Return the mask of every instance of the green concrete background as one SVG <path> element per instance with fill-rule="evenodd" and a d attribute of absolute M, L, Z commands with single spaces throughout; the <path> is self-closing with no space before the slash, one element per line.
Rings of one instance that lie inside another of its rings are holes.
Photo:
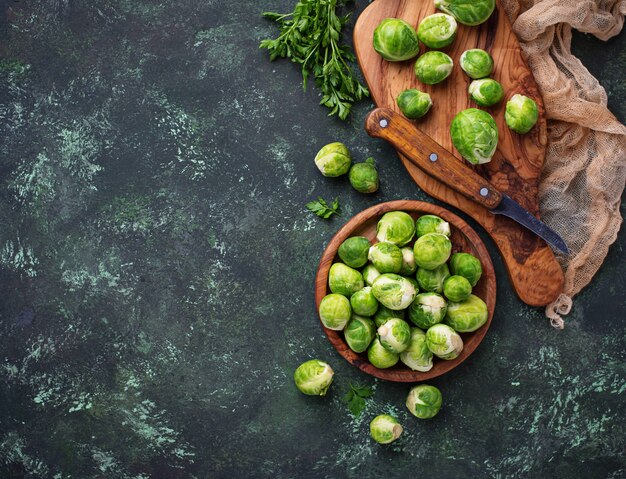
<path fill-rule="evenodd" d="M 327 117 L 314 87 L 303 93 L 297 68 L 286 62 L 271 63 L 257 43 L 277 31 L 258 14 L 265 9 L 290 11 L 293 1 L 137 0 L 3 0 L 0 31 L 0 478 L 312 478 L 413 477 L 470 478 L 621 478 L 625 476 L 624 260 L 625 234 L 621 234 L 593 283 L 578 296 L 564 332 L 552 329 L 540 310 L 525 306 L 513 295 L 493 243 L 478 229 L 492 253 L 498 277 L 497 306 L 490 332 L 474 355 L 454 371 L 431 382 L 444 392 L 444 408 L 434 420 L 420 421 L 409 415 L 403 402 L 410 386 L 377 381 L 353 368 L 332 349 L 315 316 L 313 282 L 319 257 L 332 235 L 352 215 L 382 200 L 429 199 L 412 183 L 391 148 L 361 131 L 370 101 L 360 103 L 348 124 Z M 576 34 L 573 50 L 608 89 L 610 108 L 625 121 L 625 34 L 606 43 Z M 358 162 L 371 155 L 380 162 L 381 191 L 370 197 L 353 191 L 345 179 L 323 179 L 311 160 L 319 146 L 338 140 L 348 144 Z M 330 361 L 337 374 L 327 398 L 304 397 L 295 389 L 291 375 L 300 362 L 314 357 Z M 395 414 L 406 428 L 402 439 L 383 448 L 370 440 L 367 427 L 372 417 L 383 412 Z M 372 386 L 376 392 L 362 416 L 354 419 L 340 400 L 351 382 Z M 319 195 L 341 200 L 342 216 L 325 222 L 307 212 L 303 204 Z M 360 12 L 368 3 L 358 0 L 355 9 Z"/>

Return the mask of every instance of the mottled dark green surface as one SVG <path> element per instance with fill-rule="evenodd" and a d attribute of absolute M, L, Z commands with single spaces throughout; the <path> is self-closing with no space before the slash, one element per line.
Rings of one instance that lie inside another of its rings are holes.
<path fill-rule="evenodd" d="M 313 282 L 318 260 L 331 235 L 353 214 L 380 201 L 405 198 L 429 200 L 410 180 L 391 148 L 361 131 L 370 102 L 360 103 L 350 124 L 327 118 L 314 88 L 302 93 L 298 69 L 287 62 L 270 63 L 257 43 L 277 30 L 257 14 L 264 9 L 290 10 L 292 0 L 220 2 L 214 0 L 142 1 L 4 0 L 0 34 L 0 477 L 49 478 L 330 478 L 351 477 L 530 478 L 621 478 L 625 476 L 624 259 L 623 232 L 593 283 L 577 299 L 564 332 L 552 329 L 540 310 L 522 305 L 512 293 L 493 243 L 479 230 L 493 254 L 499 280 L 496 315 L 484 343 L 464 365 L 432 382 L 442 390 L 445 404 L 439 416 L 427 422 L 414 419 L 403 406 L 409 386 L 375 381 L 341 359 L 324 336 L 315 314 Z M 372 155 L 380 162 L 382 190 L 372 197 L 351 190 L 346 179 L 323 179 L 311 161 L 319 146 L 334 140 L 346 142 L 359 162 Z M 624 120 L 625 35 L 606 43 L 576 35 L 574 49 L 608 89 L 610 106 Z M 313 357 L 328 360 L 337 372 L 335 382 L 325 399 L 302 396 L 291 382 L 296 365 Z M 368 421 L 381 412 L 396 414 L 406 429 L 402 439 L 390 446 L 379 446 L 368 438 Z M 352 380 L 375 387 L 375 394 L 361 418 L 353 419 L 340 399 Z M 302 207 L 318 195 L 342 200 L 343 216 L 323 222 Z"/>

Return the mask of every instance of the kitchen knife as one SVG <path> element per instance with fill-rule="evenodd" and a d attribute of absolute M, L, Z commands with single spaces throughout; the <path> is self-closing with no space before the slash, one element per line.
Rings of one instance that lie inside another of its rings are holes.
<path fill-rule="evenodd" d="M 377 108 L 368 115 L 365 122 L 365 129 L 370 136 L 384 139 L 389 142 L 410 161 L 425 172 L 463 195 L 489 209 L 492 213 L 507 216 L 536 234 L 559 251 L 565 254 L 569 253 L 567 246 L 560 236 L 507 195 L 498 191 L 493 185 L 420 130 L 410 121 L 399 114 L 387 108 Z"/>

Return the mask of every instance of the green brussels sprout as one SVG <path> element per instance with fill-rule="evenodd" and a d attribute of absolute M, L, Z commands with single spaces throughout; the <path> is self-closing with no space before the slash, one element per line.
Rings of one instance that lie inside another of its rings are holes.
<path fill-rule="evenodd" d="M 419 57 L 415 64 L 414 70 L 417 77 L 422 83 L 429 85 L 434 85 L 446 79 L 451 74 L 453 67 L 453 61 L 449 55 L 439 51 L 428 51 Z"/>
<path fill-rule="evenodd" d="M 470 295 L 472 291 L 472 287 L 469 281 L 465 277 L 458 275 L 452 275 L 445 280 L 443 293 L 450 301 L 459 302 L 465 301 Z"/>
<path fill-rule="evenodd" d="M 371 287 L 367 286 L 353 294 L 350 298 L 350 304 L 354 313 L 363 316 L 373 316 L 377 311 L 379 304 L 374 295 Z"/>
<path fill-rule="evenodd" d="M 337 293 L 349 297 L 356 292 L 364 287 L 364 283 L 363 278 L 360 272 L 342 263 L 334 263 L 329 270 L 329 287 L 332 293 Z"/>
<path fill-rule="evenodd" d="M 442 404 L 442 395 L 439 389 L 431 385 L 421 384 L 423 385 L 414 386 L 409 393 L 406 402 L 406 406 L 412 414 L 421 419 L 429 419 L 438 414 Z"/>
<path fill-rule="evenodd" d="M 495 0 L 434 0 L 435 7 L 438 9 L 451 15 L 460 23 L 470 26 L 478 25 L 486 21 L 491 15 L 495 8 Z"/>
<path fill-rule="evenodd" d="M 344 337 L 349 347 L 355 352 L 360 353 L 366 351 L 375 336 L 376 330 L 374 322 L 369 318 L 356 315 L 353 315 L 351 320 L 349 321 L 344 330 Z"/>
<path fill-rule="evenodd" d="M 350 319 L 351 315 L 351 309 L 350 302 L 344 295 L 332 293 L 325 296 L 321 301 L 319 307 L 319 313 L 320 319 L 325 327 L 332 330 L 342 330 Z"/>
<path fill-rule="evenodd" d="M 327 177 L 337 177 L 348 173 L 352 161 L 350 153 L 346 146 L 339 142 L 335 142 L 326 145 L 319 150 L 314 160 L 316 165 L 322 174 Z"/>
<path fill-rule="evenodd" d="M 385 414 L 374 417 L 370 424 L 370 435 L 375 441 L 381 444 L 388 444 L 399 438 L 403 431 L 402 427 L 399 423 L 397 419 L 390 415 Z"/>
<path fill-rule="evenodd" d="M 389 61 L 404 61 L 414 58 L 419 52 L 420 46 L 417 33 L 413 27 L 405 21 L 397 18 L 388 18 L 381 21 L 374 31 L 373 38 L 373 46 L 376 52 L 380 54 L 383 58 Z"/>
<path fill-rule="evenodd" d="M 360 236 L 354 236 L 346 239 L 338 248 L 338 254 L 341 260 L 348 266 L 352 268 L 359 268 L 363 266 L 367 263 L 368 259 L 369 248 L 371 247 L 371 243 L 366 237 Z"/>
<path fill-rule="evenodd" d="M 432 270 L 428 270 L 423 268 L 418 268 L 415 276 L 421 290 L 429 292 L 443 293 L 443 283 L 448 276 L 450 276 L 450 272 L 447 264 L 444 264 Z"/>
<path fill-rule="evenodd" d="M 520 94 L 516 94 L 506 103 L 505 116 L 505 122 L 510 129 L 520 134 L 524 134 L 531 130 L 538 120 L 538 108 L 536 102 L 530 98 Z"/>
<path fill-rule="evenodd" d="M 500 102 L 504 96 L 504 91 L 500 83 L 490 78 L 485 78 L 472 81 L 469 86 L 468 92 L 471 99 L 481 106 L 488 107 L 496 104 Z"/>
<path fill-rule="evenodd" d="M 418 327 L 426 330 L 435 324 L 440 323 L 444 319 L 447 308 L 447 304 L 444 298 L 439 294 L 431 292 L 418 294 L 413 302 L 408 309 L 408 317 Z"/>
<path fill-rule="evenodd" d="M 454 17 L 443 13 L 435 13 L 424 18 L 420 23 L 417 30 L 418 37 L 420 41 L 430 48 L 435 49 L 443 48 L 451 44 L 455 38 L 458 26 Z"/>
<path fill-rule="evenodd" d="M 410 327 L 408 323 L 401 319 L 397 318 L 391 318 L 377 329 L 379 340 L 382 346 L 391 352 L 399 354 L 408 348 L 410 344 L 411 336 Z"/>
<path fill-rule="evenodd" d="M 362 271 L 362 275 L 366 284 L 369 286 L 372 286 L 375 280 L 381 273 L 377 270 L 375 266 L 371 264 L 367 264 Z"/>
<path fill-rule="evenodd" d="M 404 116 L 410 119 L 417 119 L 425 115 L 430 109 L 432 105 L 432 100 L 429 94 L 416 89 L 408 89 L 401 92 L 396 99 L 397 104 Z"/>
<path fill-rule="evenodd" d="M 472 294 L 465 301 L 459 302 L 450 302 L 448 308 L 444 322 L 459 332 L 472 332 L 480 328 L 487 322 L 488 316 L 488 308 L 484 301 L 478 297 Z"/>
<path fill-rule="evenodd" d="M 449 237 L 451 234 L 450 227 L 449 223 L 445 221 L 438 216 L 429 214 L 427 215 L 423 215 L 418 218 L 416 222 L 416 235 L 418 238 L 426 234 L 431 233 L 438 233 L 443 234 Z"/>
<path fill-rule="evenodd" d="M 400 275 L 387 273 L 378 277 L 372 286 L 375 297 L 383 306 L 393 310 L 402 310 L 407 308 L 412 302 L 417 294 L 415 287 L 408 279 Z"/>
<path fill-rule="evenodd" d="M 433 270 L 445 263 L 450 257 L 452 245 L 449 239 L 446 235 L 438 233 L 429 233 L 418 238 L 414 245 L 414 252 L 416 264 L 421 268 Z"/>
<path fill-rule="evenodd" d="M 415 223 L 413 219 L 408 213 L 401 211 L 390 211 L 383 215 L 377 224 L 377 239 L 381 242 L 389 242 L 401 247 L 409 243 L 413 238 L 415 230 Z"/>
<path fill-rule="evenodd" d="M 457 332 L 451 327 L 446 324 L 439 323 L 430 327 L 426 333 L 426 342 L 429 349 L 435 356 L 445 360 L 451 360 L 457 358 L 462 351 L 463 347 L 463 341 Z M 451 306 L 452 305 L 448 305 L 448 312 Z"/>
<path fill-rule="evenodd" d="M 417 266 L 415 262 L 415 259 L 412 247 L 406 246 L 401 248 L 402 255 L 403 257 L 402 266 L 399 273 L 403 276 L 408 276 L 413 274 L 417 271 Z"/>
<path fill-rule="evenodd" d="M 450 127 L 450 132 L 453 144 L 456 148 L 466 160 L 473 164 L 481 164 L 489 162 L 496 150 L 498 142 L 498 129 L 494 119 L 489 113 L 475 108 L 469 108 L 458 113 L 453 120 Z"/>
<path fill-rule="evenodd" d="M 404 310 L 393 310 L 386 307 L 380 304 L 377 311 L 374 316 L 374 320 L 377 328 L 384 324 L 387 321 L 392 318 L 396 318 L 404 320 L 405 316 Z"/>
<path fill-rule="evenodd" d="M 399 359 L 399 354 L 393 353 L 382 346 L 378 337 L 375 337 L 371 343 L 367 351 L 367 356 L 370 363 L 374 366 L 380 369 L 383 369 L 391 367 L 398 363 Z"/>
<path fill-rule="evenodd" d="M 408 349 L 407 349 L 400 354 L 400 361 L 410 368 L 412 370 L 423 372 L 429 371 L 433 366 L 433 354 L 428 348 L 425 341 L 426 335 L 420 328 L 411 328 L 411 341 Z"/>
<path fill-rule="evenodd" d="M 401 270 L 403 258 L 402 252 L 399 247 L 392 243 L 383 241 L 375 244 L 369 248 L 368 257 L 370 261 L 380 273 L 397 273 Z"/>
<path fill-rule="evenodd" d="M 303 363 L 295 370 L 294 379 L 296 386 L 302 393 L 309 395 L 315 395 L 324 396 L 333 381 L 334 372 L 330 366 L 325 362 L 316 359 L 312 359 Z"/>
<path fill-rule="evenodd" d="M 463 52 L 460 58 L 459 63 L 463 71 L 472 79 L 479 79 L 487 77 L 492 73 L 494 65 L 493 59 L 489 53 L 481 49 L 471 49 Z"/>
<path fill-rule="evenodd" d="M 479 259 L 468 253 L 456 253 L 451 256 L 449 264 L 452 274 L 465 277 L 470 283 L 473 288 L 476 285 L 482 274 L 482 267 Z"/>
<path fill-rule="evenodd" d="M 349 171 L 349 180 L 353 188 L 359 192 L 367 194 L 376 192 L 379 187 L 379 177 L 374 158 L 368 158 L 365 162 L 354 164 Z"/>

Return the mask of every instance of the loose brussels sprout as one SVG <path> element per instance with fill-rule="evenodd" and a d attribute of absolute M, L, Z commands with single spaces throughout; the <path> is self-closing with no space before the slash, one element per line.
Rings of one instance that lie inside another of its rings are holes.
<path fill-rule="evenodd" d="M 397 273 L 401 270 L 403 258 L 402 253 L 399 247 L 392 243 L 386 242 L 379 242 L 370 247 L 368 257 L 370 261 L 380 273 Z"/>
<path fill-rule="evenodd" d="M 399 273 L 403 276 L 408 276 L 413 274 L 416 272 L 417 268 L 415 261 L 413 250 L 411 247 L 406 246 L 401 248 L 402 255 L 403 257 L 402 266 Z"/>
<path fill-rule="evenodd" d="M 377 328 L 384 324 L 387 321 L 392 318 L 396 318 L 404 320 L 405 316 L 404 310 L 393 310 L 386 307 L 381 304 L 378 309 L 374 316 L 374 320 Z"/>
<path fill-rule="evenodd" d="M 369 248 L 371 247 L 370 241 L 366 238 L 362 236 L 354 236 L 346 239 L 338 248 L 338 254 L 342 261 L 348 266 L 354 268 L 359 268 L 363 266 L 367 263 L 368 259 Z"/>
<path fill-rule="evenodd" d="M 442 395 L 438 388 L 430 385 L 422 384 L 423 385 L 414 386 L 409 393 L 406 402 L 406 406 L 412 414 L 421 419 L 428 419 L 434 417 L 439 411 L 442 404 Z"/>
<path fill-rule="evenodd" d="M 355 352 L 359 353 L 363 352 L 367 349 L 374 338 L 376 330 L 374 322 L 369 318 L 356 315 L 353 315 L 351 320 L 349 321 L 344 330 L 344 337 L 349 347 Z"/>
<path fill-rule="evenodd" d="M 495 0 L 434 0 L 435 7 L 451 15 L 460 23 L 471 26 L 479 25 L 487 20 L 491 15 L 495 8 Z"/>
<path fill-rule="evenodd" d="M 458 113 L 453 120 L 450 127 L 450 131 L 453 143 L 456 148 L 466 160 L 473 164 L 481 164 L 489 162 L 496 150 L 498 142 L 498 129 L 494 119 L 489 113 L 475 108 L 469 108 Z"/>
<path fill-rule="evenodd" d="M 451 256 L 449 264 L 452 274 L 465 277 L 470 283 L 473 288 L 476 285 L 482 274 L 482 267 L 479 259 L 468 253 L 456 253 Z"/>
<path fill-rule="evenodd" d="M 384 214 L 377 224 L 377 239 L 381 242 L 389 242 L 401 247 L 409 243 L 413 238 L 415 230 L 415 223 L 413 219 L 408 213 L 400 211 L 392 211 Z"/>
<path fill-rule="evenodd" d="M 377 311 L 379 304 L 374 295 L 371 287 L 368 286 L 354 293 L 350 298 L 350 304 L 354 313 L 363 316 L 373 316 Z"/>
<path fill-rule="evenodd" d="M 367 351 L 367 356 L 370 363 L 374 366 L 380 369 L 383 369 L 391 367 L 398 363 L 399 359 L 399 354 L 393 353 L 382 346 L 378 337 L 375 337 L 371 343 Z"/>
<path fill-rule="evenodd" d="M 422 372 L 428 372 L 433 366 L 433 354 L 428 348 L 425 341 L 425 332 L 418 328 L 411 328 L 411 341 L 408 349 L 407 349 L 400 354 L 400 361 L 411 369 Z"/>
<path fill-rule="evenodd" d="M 376 279 L 372 287 L 376 299 L 384 306 L 393 310 L 402 310 L 408 307 L 412 302 L 417 294 L 415 287 L 407 278 L 394 274 L 387 273 L 380 276 Z"/>
<path fill-rule="evenodd" d="M 409 347 L 411 338 L 410 325 L 403 320 L 396 318 L 391 318 L 378 328 L 377 333 L 382 346 L 391 352 L 399 354 Z"/>
<path fill-rule="evenodd" d="M 484 50 L 480 49 L 471 49 L 463 52 L 460 58 L 459 63 L 462 69 L 471 79 L 478 79 L 488 77 L 493 70 L 494 62 L 490 54 Z"/>
<path fill-rule="evenodd" d="M 356 292 L 364 287 L 364 283 L 363 278 L 360 272 L 342 263 L 334 263 L 329 270 L 329 287 L 332 293 L 337 293 L 349 297 Z"/>
<path fill-rule="evenodd" d="M 450 272 L 447 264 L 444 264 L 432 270 L 428 270 L 423 268 L 418 268 L 416 275 L 417 281 L 421 290 L 428 292 L 443 293 L 443 283 L 448 276 L 450 276 Z"/>
<path fill-rule="evenodd" d="M 451 44 L 454 40 L 458 28 L 456 20 L 450 15 L 443 13 L 435 13 L 424 18 L 419 24 L 417 32 L 419 40 L 430 48 L 436 49 L 443 48 Z"/>
<path fill-rule="evenodd" d="M 452 360 L 459 356 L 463 348 L 463 341 L 457 332 L 449 326 L 445 324 L 439 323 L 430 327 L 426 333 L 426 342 L 429 349 L 436 356 L 445 360 Z M 449 304 L 448 311 L 451 307 Z"/>
<path fill-rule="evenodd" d="M 419 52 L 420 46 L 417 33 L 413 27 L 403 20 L 395 18 L 388 18 L 381 21 L 375 30 L 373 36 L 373 47 L 383 58 L 389 61 L 404 61 L 415 57 Z"/>
<path fill-rule="evenodd" d="M 450 302 L 448 308 L 444 322 L 459 332 L 472 332 L 478 329 L 486 323 L 488 318 L 488 310 L 487 306 L 482 299 L 474 295 L 470 295 L 465 301 L 459 302 Z"/>
<path fill-rule="evenodd" d="M 354 189 L 365 194 L 377 192 L 379 185 L 379 177 L 374 158 L 368 158 L 365 162 L 354 164 L 349 171 L 349 180 Z"/>
<path fill-rule="evenodd" d="M 370 432 L 372 439 L 381 444 L 388 444 L 399 438 L 403 431 L 402 427 L 399 423 L 397 419 L 390 415 L 385 414 L 374 417 L 370 424 Z"/>
<path fill-rule="evenodd" d="M 437 293 L 427 292 L 418 294 L 413 302 L 408 309 L 408 315 L 410 320 L 418 327 L 426 330 L 435 324 L 440 323 L 444 319 L 447 308 L 447 304 L 444 298 Z"/>
<path fill-rule="evenodd" d="M 423 215 L 417 219 L 416 224 L 416 234 L 418 238 L 426 234 L 431 233 L 438 233 L 443 234 L 449 237 L 451 233 L 449 223 L 445 221 L 438 216 L 434 215 Z"/>
<path fill-rule="evenodd" d="M 481 106 L 488 107 L 496 104 L 500 102 L 504 95 L 504 91 L 500 83 L 495 80 L 488 78 L 483 78 L 471 82 L 468 89 L 469 97 Z"/>
<path fill-rule="evenodd" d="M 350 319 L 351 315 L 351 309 L 350 302 L 344 295 L 332 293 L 325 296 L 321 301 L 319 307 L 319 315 L 322 322 L 326 328 L 333 330 L 342 330 Z"/>
<path fill-rule="evenodd" d="M 397 104 L 404 116 L 410 119 L 417 119 L 425 115 L 430 109 L 432 105 L 432 100 L 429 94 L 416 89 L 408 89 L 401 92 L 396 99 Z"/>
<path fill-rule="evenodd" d="M 366 284 L 369 286 L 372 286 L 375 280 L 381 273 L 377 270 L 375 266 L 371 264 L 367 264 L 362 271 L 362 275 Z"/>
<path fill-rule="evenodd" d="M 433 270 L 446 262 L 450 256 L 452 246 L 450 240 L 446 235 L 438 233 L 429 233 L 418 238 L 414 245 L 414 252 L 416 264 L 421 268 Z"/>
<path fill-rule="evenodd" d="M 294 380 L 297 387 L 302 393 L 309 395 L 315 395 L 324 396 L 333 381 L 334 372 L 331 367 L 327 363 L 320 360 L 313 359 L 302 363 L 295 371 L 294 376 Z"/>
<path fill-rule="evenodd" d="M 451 74 L 453 67 L 453 61 L 449 55 L 439 51 L 428 51 L 419 57 L 415 64 L 414 70 L 417 77 L 423 84 L 434 85 L 444 80 Z"/>
<path fill-rule="evenodd" d="M 345 145 L 339 142 L 335 142 L 326 145 L 320 149 L 315 158 L 315 164 L 323 175 L 327 177 L 336 177 L 348 173 L 351 163 L 351 156 L 349 151 Z"/>
<path fill-rule="evenodd" d="M 444 295 L 451 301 L 458 302 L 465 301 L 470 296 L 472 289 L 470 282 L 465 277 L 458 275 L 453 275 L 444 280 Z"/>
<path fill-rule="evenodd" d="M 510 129 L 520 134 L 524 134 L 531 130 L 538 120 L 538 108 L 536 102 L 530 98 L 520 94 L 516 94 L 506 103 L 505 118 L 505 122 Z"/>

